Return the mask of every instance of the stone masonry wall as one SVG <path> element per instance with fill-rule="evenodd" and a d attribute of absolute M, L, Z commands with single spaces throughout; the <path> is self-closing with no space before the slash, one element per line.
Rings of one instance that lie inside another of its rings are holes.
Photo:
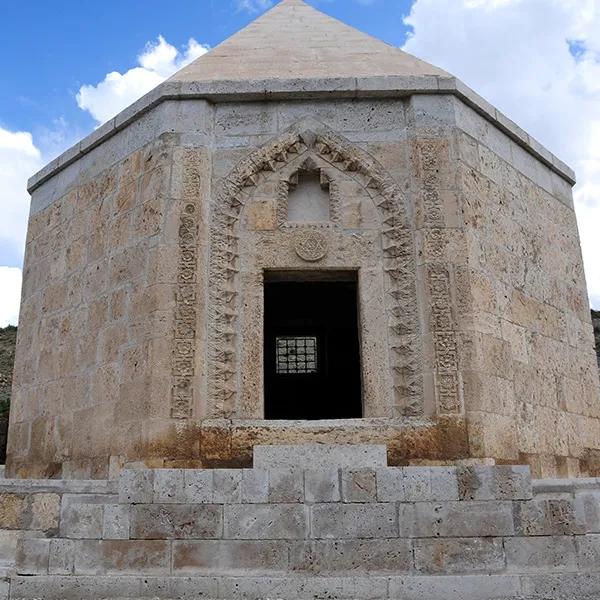
<path fill-rule="evenodd" d="M 247 102 L 168 101 L 147 112 L 34 191 L 28 242 L 8 460 L 9 476 L 107 478 L 126 465 L 185 468 L 250 466 L 255 444 L 320 442 L 388 444 L 391 465 L 430 461 L 440 464 L 468 459 L 532 464 L 534 476 L 600 474 L 600 391 L 590 342 L 591 335 L 569 186 L 511 142 L 490 125 L 451 96 L 422 94 L 401 99 Z M 262 418 L 261 279 L 263 268 L 320 268 L 318 263 L 305 264 L 293 250 L 293 233 L 273 222 L 266 229 L 259 212 L 279 201 L 278 177 L 291 176 L 305 156 L 346 189 L 339 197 L 342 222 L 320 230 L 331 250 L 320 267 L 362 269 L 361 301 L 374 344 L 364 343 L 362 361 L 367 389 L 365 419 L 332 423 L 266 422 Z M 560 240 L 561 253 L 549 252 Z"/>
<path fill-rule="evenodd" d="M 455 102 L 459 164 L 457 169 L 463 196 L 463 212 L 467 244 L 468 268 L 460 284 L 468 289 L 467 323 L 462 338 L 462 358 L 472 363 L 463 380 L 472 455 L 530 464 L 536 477 L 596 475 L 600 448 L 600 390 L 580 247 L 570 185 L 531 156 L 465 105 Z"/>
<path fill-rule="evenodd" d="M 385 447 L 373 452 L 359 446 L 348 453 L 355 468 L 340 466 L 301 447 L 255 455 L 255 469 L 203 470 L 127 470 L 120 476 L 118 497 L 106 492 L 89 495 L 85 490 L 53 497 L 53 508 L 37 511 L 48 523 L 21 537 L 10 583 L 10 598 L 28 599 L 123 598 L 254 598 L 274 597 L 292 599 L 319 597 L 367 599 L 448 600 L 595 598 L 600 592 L 600 480 L 531 481 L 528 467 L 385 467 Z M 11 528 L 19 511 L 0 511 L 0 526 Z M 0 497 L 3 508 L 20 501 L 16 494 L 6 493 Z"/>
<path fill-rule="evenodd" d="M 28 230 L 19 334 L 17 343 L 8 455 L 9 474 L 25 477 L 83 477 L 106 478 L 109 474 L 109 456 L 122 453 L 140 441 L 139 414 L 144 414 L 151 394 L 161 392 L 160 381 L 152 381 L 147 365 L 158 358 L 153 342 L 162 336 L 162 312 L 171 308 L 171 297 L 164 294 L 160 282 L 160 238 L 166 228 L 165 192 L 170 173 L 170 151 L 167 139 L 161 138 L 91 178 L 79 178 L 77 186 L 31 217 Z"/>

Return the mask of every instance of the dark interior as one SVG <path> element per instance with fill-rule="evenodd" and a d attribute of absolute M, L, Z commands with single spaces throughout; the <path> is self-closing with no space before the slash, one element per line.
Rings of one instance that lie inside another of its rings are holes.
<path fill-rule="evenodd" d="M 292 274 L 282 275 L 272 274 L 265 276 L 265 418 L 275 420 L 311 420 L 353 418 L 362 418 L 361 380 L 357 304 L 357 282 L 355 273 L 345 273 L 336 276 L 330 273 L 327 280 L 320 280 L 314 274 L 312 280 L 295 281 Z"/>

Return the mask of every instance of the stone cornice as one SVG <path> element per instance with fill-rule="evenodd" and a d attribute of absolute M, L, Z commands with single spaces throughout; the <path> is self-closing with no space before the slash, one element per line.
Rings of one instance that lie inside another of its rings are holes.
<path fill-rule="evenodd" d="M 147 94 L 48 164 L 28 180 L 28 191 L 32 192 L 59 172 L 129 125 L 150 110 L 165 101 L 203 99 L 211 102 L 287 100 L 315 99 L 382 98 L 405 97 L 418 94 L 445 94 L 454 95 L 490 122 L 537 159 L 572 185 L 576 184 L 575 175 L 572 169 L 545 148 L 541 144 L 488 102 L 455 77 L 426 76 L 412 77 L 375 76 L 358 78 L 298 79 L 280 79 L 248 81 L 182 82 L 166 81 Z"/>

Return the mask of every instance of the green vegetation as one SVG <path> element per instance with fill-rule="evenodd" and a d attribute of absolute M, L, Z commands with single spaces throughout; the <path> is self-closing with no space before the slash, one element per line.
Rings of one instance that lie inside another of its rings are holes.
<path fill-rule="evenodd" d="M 13 369 L 17 328 L 13 326 L 9 326 L 5 328 L 0 328 L 0 419 L 7 417 L 9 411 Z"/>
<path fill-rule="evenodd" d="M 594 327 L 594 332 L 596 344 L 596 349 L 598 357 L 598 363 L 600 368 L 600 311 L 592 310 L 592 319 Z"/>

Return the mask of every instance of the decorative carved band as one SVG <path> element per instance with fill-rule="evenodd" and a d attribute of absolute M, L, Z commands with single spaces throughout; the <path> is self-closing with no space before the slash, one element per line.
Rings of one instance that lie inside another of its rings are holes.
<path fill-rule="evenodd" d="M 371 156 L 332 133 L 289 133 L 255 151 L 239 163 L 222 182 L 212 218 L 209 284 L 209 392 L 214 403 L 216 417 L 228 417 L 233 414 L 239 389 L 238 380 L 237 340 L 239 247 L 237 228 L 242 208 L 265 172 L 278 172 L 291 160 L 311 151 L 337 170 L 345 172 L 363 185 L 381 213 L 386 291 L 386 306 L 392 350 L 390 366 L 393 380 L 395 409 L 401 415 L 417 415 L 423 413 L 423 388 L 419 324 L 417 313 L 416 270 L 413 233 L 405 213 L 404 198 L 397 184 Z M 277 191 L 280 202 L 287 193 L 287 182 L 283 182 Z"/>
<path fill-rule="evenodd" d="M 196 312 L 197 300 L 196 296 L 197 270 L 198 225 L 195 204 L 186 204 L 180 217 L 179 230 L 179 257 L 177 278 L 176 310 L 173 357 L 172 355 L 172 376 L 173 380 L 171 406 L 171 418 L 183 419 L 192 417 L 194 388 L 193 381 L 195 364 L 195 345 L 197 316 Z"/>
<path fill-rule="evenodd" d="M 437 409 L 439 414 L 452 414 L 461 411 L 456 326 L 452 308 L 451 277 L 448 265 L 440 261 L 444 260 L 444 233 L 445 219 L 440 193 L 441 185 L 440 174 L 442 165 L 439 156 L 440 140 L 423 140 L 418 143 L 418 157 L 421 164 L 424 224 L 427 229 L 425 240 L 427 255 L 436 262 L 429 264 L 427 268 L 427 279 L 430 304 L 430 327 L 433 339 L 435 362 L 435 385 Z"/>
<path fill-rule="evenodd" d="M 396 410 L 406 416 L 423 414 L 423 389 L 421 351 L 421 339 L 417 314 L 416 270 L 413 233 L 405 213 L 404 197 L 395 181 L 368 155 L 332 134 L 321 134 L 316 137 L 315 148 L 320 156 L 341 170 L 348 172 L 361 182 L 382 214 L 383 230 L 382 230 L 389 336 L 392 351 L 390 355 Z"/>

